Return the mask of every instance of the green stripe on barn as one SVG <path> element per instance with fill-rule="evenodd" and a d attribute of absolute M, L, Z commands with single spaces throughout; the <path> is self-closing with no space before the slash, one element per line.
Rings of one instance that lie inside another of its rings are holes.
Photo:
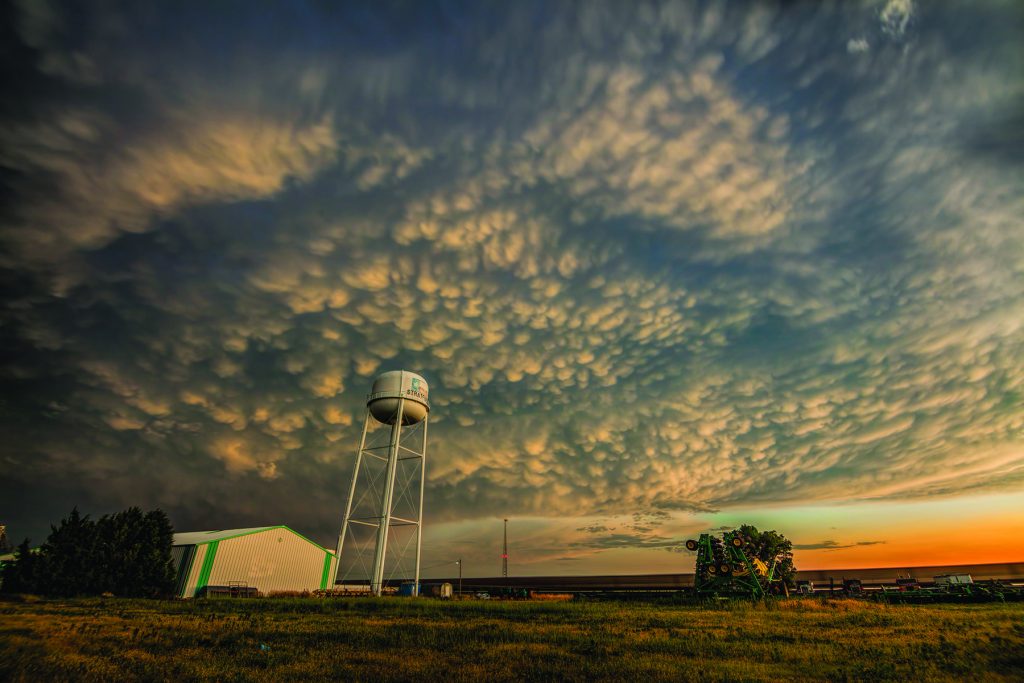
<path fill-rule="evenodd" d="M 320 584 L 320 590 L 326 589 L 329 577 L 330 568 L 331 566 L 332 554 L 325 551 L 324 563 L 322 573 Z"/>
<path fill-rule="evenodd" d="M 219 541 L 214 541 L 209 543 L 200 572 L 196 588 L 196 593 L 206 586 L 212 571 L 214 560 L 218 546 Z"/>

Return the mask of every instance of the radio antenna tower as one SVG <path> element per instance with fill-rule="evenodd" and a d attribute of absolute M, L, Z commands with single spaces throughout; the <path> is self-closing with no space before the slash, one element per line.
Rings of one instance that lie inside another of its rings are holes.
<path fill-rule="evenodd" d="M 338 541 L 336 578 L 341 573 L 343 584 L 349 577 L 359 582 L 368 581 L 371 593 L 380 596 L 388 580 L 413 578 L 413 595 L 419 595 L 420 565 L 422 541 L 423 499 L 429 406 L 429 389 L 425 378 L 409 371 L 390 371 L 377 377 L 367 398 L 367 407 L 348 500 Z M 410 567 L 409 554 L 414 554 Z M 385 576 L 386 562 L 390 569 Z"/>
<path fill-rule="evenodd" d="M 508 518 L 504 519 L 504 534 L 503 543 L 502 566 L 502 577 L 508 577 L 508 553 L 507 530 Z"/>

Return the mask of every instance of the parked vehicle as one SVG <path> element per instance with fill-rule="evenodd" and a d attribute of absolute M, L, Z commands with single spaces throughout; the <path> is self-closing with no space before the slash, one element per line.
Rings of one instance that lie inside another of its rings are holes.
<path fill-rule="evenodd" d="M 918 580 L 912 577 L 901 577 L 896 579 L 896 584 L 899 591 L 920 590 L 921 586 Z"/>

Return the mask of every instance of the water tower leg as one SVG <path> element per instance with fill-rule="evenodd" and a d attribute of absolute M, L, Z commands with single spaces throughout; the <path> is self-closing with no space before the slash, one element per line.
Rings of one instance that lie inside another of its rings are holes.
<path fill-rule="evenodd" d="M 340 570 L 340 562 L 345 539 L 348 531 L 350 517 L 365 445 L 370 418 L 370 412 L 368 407 L 364 416 L 364 425 L 358 451 L 350 489 L 350 493 L 343 518 L 343 522 L 336 549 L 334 570 L 330 587 L 333 589 L 337 580 L 337 574 Z"/>
<path fill-rule="evenodd" d="M 421 476 L 419 498 L 419 510 L 417 518 L 417 541 L 415 562 L 414 583 L 414 595 L 419 595 L 423 520 L 423 503 L 425 480 L 425 464 L 426 456 L 428 416 L 424 418 L 422 430 L 422 445 L 420 457 L 421 461 Z"/>
<path fill-rule="evenodd" d="M 383 584 L 384 564 L 386 552 L 386 546 L 391 518 L 393 493 L 398 457 L 400 437 L 405 400 L 400 398 L 395 422 L 392 426 L 391 439 L 388 452 L 387 471 L 383 494 L 376 542 L 371 589 L 374 595 L 382 595 Z"/>

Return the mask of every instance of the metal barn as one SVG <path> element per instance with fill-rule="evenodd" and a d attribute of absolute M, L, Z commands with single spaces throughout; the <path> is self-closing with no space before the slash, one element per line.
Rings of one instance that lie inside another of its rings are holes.
<path fill-rule="evenodd" d="M 311 591 L 332 586 L 336 566 L 334 553 L 313 542 L 285 526 L 277 526 L 174 534 L 172 556 L 177 574 L 177 596 L 186 598 L 222 592 L 239 595 L 293 591 Z"/>

